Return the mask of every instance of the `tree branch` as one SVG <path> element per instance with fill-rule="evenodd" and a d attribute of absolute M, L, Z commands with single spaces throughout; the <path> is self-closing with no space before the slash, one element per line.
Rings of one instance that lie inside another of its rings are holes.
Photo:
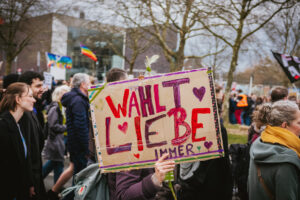
<path fill-rule="evenodd" d="M 279 12 L 283 9 L 287 9 L 283 7 L 283 5 L 277 10 L 268 18 L 258 26 L 254 29 L 246 34 L 241 38 L 241 43 L 248 37 L 257 31 L 261 28 L 267 23 Z"/>
<path fill-rule="evenodd" d="M 201 20 L 198 21 L 204 26 L 204 28 L 214 36 L 222 40 L 228 45 L 231 47 L 233 47 L 233 46 L 227 39 L 213 31 Z"/>

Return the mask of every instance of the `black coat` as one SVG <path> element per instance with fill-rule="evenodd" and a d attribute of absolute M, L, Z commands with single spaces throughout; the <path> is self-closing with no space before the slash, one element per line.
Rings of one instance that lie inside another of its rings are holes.
<path fill-rule="evenodd" d="M 29 159 L 29 155 L 27 152 L 27 158 L 25 158 L 25 153 L 23 144 L 20 133 L 15 120 L 9 111 L 5 111 L 0 116 L 0 155 L 1 159 L 0 170 L 0 178 L 1 182 L 0 191 L 0 198 L 9 200 L 15 198 L 20 199 L 24 199 L 28 196 L 30 183 Z M 21 131 L 24 137 L 25 130 L 21 127 Z"/>
<path fill-rule="evenodd" d="M 20 121 L 20 126 L 24 128 L 26 131 L 24 132 L 25 138 L 27 142 L 28 149 L 30 156 L 30 167 L 32 176 L 31 177 L 32 184 L 35 188 L 36 198 L 39 199 L 43 199 L 45 194 L 45 187 L 43 182 L 42 173 L 42 160 L 41 155 L 44 145 L 44 138 L 43 129 L 40 124 L 39 121 L 33 112 L 25 112 L 21 120 Z"/>
<path fill-rule="evenodd" d="M 179 183 L 181 187 L 179 194 L 181 200 L 196 200 L 200 199 L 207 200 L 205 199 L 214 200 L 232 200 L 232 193 L 233 183 L 231 173 L 231 169 L 229 157 L 228 152 L 228 145 L 227 132 L 222 123 L 221 125 L 221 129 L 224 149 L 225 153 L 225 157 L 220 158 L 211 160 L 203 161 L 200 162 L 200 165 L 197 170 L 193 172 L 193 176 L 187 180 L 183 180 L 179 179 Z"/>

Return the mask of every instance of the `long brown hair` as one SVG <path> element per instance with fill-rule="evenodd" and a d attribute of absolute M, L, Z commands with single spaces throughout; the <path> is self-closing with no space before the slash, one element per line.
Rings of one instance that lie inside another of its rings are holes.
<path fill-rule="evenodd" d="M 29 91 L 29 87 L 28 85 L 24 83 L 17 82 L 10 85 L 9 85 L 5 92 L 4 91 L 3 97 L 0 103 L 0 113 L 8 110 L 15 111 L 17 105 L 16 98 L 17 96 L 21 97 L 22 94 L 26 92 L 28 93 Z"/>

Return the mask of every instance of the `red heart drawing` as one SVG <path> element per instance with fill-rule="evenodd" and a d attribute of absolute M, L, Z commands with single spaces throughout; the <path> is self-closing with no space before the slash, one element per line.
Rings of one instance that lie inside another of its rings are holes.
<path fill-rule="evenodd" d="M 139 159 L 140 155 L 141 154 L 134 154 L 135 157 Z"/>
<path fill-rule="evenodd" d="M 124 122 L 123 125 L 118 125 L 118 129 L 120 130 L 125 134 L 128 128 L 128 123 L 126 122 Z"/>

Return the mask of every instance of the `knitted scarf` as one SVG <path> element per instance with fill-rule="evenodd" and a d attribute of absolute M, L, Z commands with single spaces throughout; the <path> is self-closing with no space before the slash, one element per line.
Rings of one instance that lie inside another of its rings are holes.
<path fill-rule="evenodd" d="M 300 159 L 300 139 L 295 134 L 284 128 L 271 126 L 268 125 L 261 135 L 261 140 L 264 142 L 275 144 L 276 143 L 284 146 L 295 151 Z"/>

